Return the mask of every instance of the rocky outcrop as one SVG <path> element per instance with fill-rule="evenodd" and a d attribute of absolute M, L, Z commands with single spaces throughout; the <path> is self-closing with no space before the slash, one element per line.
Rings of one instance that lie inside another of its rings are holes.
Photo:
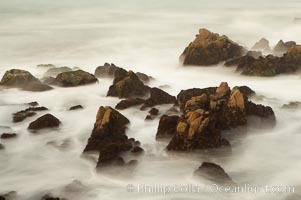
<path fill-rule="evenodd" d="M 82 70 L 78 70 L 76 71 L 64 72 L 59 74 L 55 79 L 56 85 L 63 87 L 72 87 L 85 85 L 95 83 L 98 81 L 96 77 L 95 79 L 95 76 L 89 73 Z"/>
<path fill-rule="evenodd" d="M 0 138 L 3 139 L 9 139 L 17 137 L 17 134 L 15 133 L 3 133 Z"/>
<path fill-rule="evenodd" d="M 217 33 L 213 33 L 203 28 L 199 30 L 199 34 L 197 35 L 195 40 L 188 45 L 181 56 L 184 65 L 194 65 L 205 66 L 217 64 L 220 62 L 225 61 L 232 58 L 242 56 L 245 51 L 243 47 L 232 41 L 226 36 L 221 36 Z"/>
<path fill-rule="evenodd" d="M 116 75 L 115 79 L 114 77 L 113 85 L 111 85 L 107 94 L 107 96 L 110 96 L 122 98 L 132 98 L 145 96 L 147 95 L 149 91 L 149 87 L 144 85 L 144 84 L 138 77 L 134 72 L 130 71 L 125 74 Z"/>
<path fill-rule="evenodd" d="M 201 166 L 194 172 L 195 175 L 215 183 L 223 185 L 230 185 L 235 184 L 228 174 L 225 171 L 222 167 L 214 163 L 204 162 L 203 162 Z"/>
<path fill-rule="evenodd" d="M 81 105 L 75 105 L 77 106 L 73 106 L 69 108 L 70 112 L 72 110 L 76 110 L 83 109 L 83 106 Z"/>
<path fill-rule="evenodd" d="M 29 108 L 28 108 L 24 110 L 17 112 L 13 114 L 13 122 L 15 123 L 20 122 L 24 120 L 29 117 L 35 116 L 37 111 L 44 111 L 49 110 L 45 107 L 31 107 Z"/>
<path fill-rule="evenodd" d="M 261 39 L 257 42 L 255 44 L 251 49 L 253 50 L 266 51 L 271 51 L 270 44 L 269 46 L 269 41 L 267 39 L 263 38 Z"/>
<path fill-rule="evenodd" d="M 275 122 L 275 116 L 272 108 L 261 105 L 257 105 L 247 99 L 249 98 L 237 87 L 231 90 L 227 83 L 223 82 L 213 93 L 212 88 L 196 89 L 181 91 L 178 97 L 181 107 L 183 113 L 177 121 L 176 123 L 168 123 L 171 127 L 167 128 L 173 132 L 168 134 L 174 136 L 167 147 L 168 150 L 183 151 L 187 151 L 195 149 L 203 149 L 225 147 L 229 147 L 230 143 L 226 139 L 222 137 L 222 131 L 240 126 L 247 125 L 248 116 L 256 116 L 270 122 Z M 164 120 L 167 120 L 162 117 L 158 129 L 165 126 Z"/>
<path fill-rule="evenodd" d="M 40 81 L 29 72 L 24 70 L 16 69 L 12 69 L 7 71 L 6 72 L 2 78 L 0 85 L 7 87 L 11 87 L 20 88 L 24 90 L 31 91 L 45 91 L 50 90 L 53 88 L 49 86 L 41 83 Z"/>
<path fill-rule="evenodd" d="M 274 48 L 273 51 L 276 53 L 282 54 L 287 52 L 290 48 L 295 47 L 297 45 L 296 42 L 293 41 L 283 42 L 283 40 L 280 40 Z"/>
<path fill-rule="evenodd" d="M 122 100 L 115 106 L 116 109 L 121 110 L 127 109 L 127 108 L 143 104 L 145 101 L 144 99 L 136 98 L 132 99 L 132 98 L 128 99 Z"/>
<path fill-rule="evenodd" d="M 159 124 L 156 135 L 156 139 L 166 138 L 170 138 L 174 136 L 176 132 L 176 128 L 180 117 L 175 115 L 173 116 L 163 115 L 160 119 Z"/>
<path fill-rule="evenodd" d="M 136 141 L 133 139 L 128 139 L 125 133 L 126 127 L 130 122 L 129 120 L 117 111 L 109 107 L 105 107 L 101 106 L 98 111 L 95 124 L 94 123 L 94 128 L 86 146 L 83 152 L 89 152 L 94 151 L 99 152 L 99 156 L 97 166 L 98 167 L 104 166 L 112 164 L 123 165 L 124 161 L 120 154 L 124 152 L 128 152 L 132 150 L 136 146 L 135 143 Z"/>
<path fill-rule="evenodd" d="M 44 77 L 55 77 L 59 74 L 64 72 L 68 72 L 72 71 L 72 69 L 68 67 L 54 67 L 56 68 L 52 68 L 48 69 L 44 75 Z"/>
<path fill-rule="evenodd" d="M 55 128 L 59 127 L 61 123 L 59 119 L 50 114 L 45 114 L 29 124 L 28 129 L 33 131 L 38 130 L 44 129 L 47 128 Z"/>

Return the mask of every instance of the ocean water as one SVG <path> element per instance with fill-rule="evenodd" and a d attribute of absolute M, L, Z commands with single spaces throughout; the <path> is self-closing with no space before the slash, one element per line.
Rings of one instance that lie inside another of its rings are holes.
<path fill-rule="evenodd" d="M 185 154 L 179 153 L 169 153 L 164 150 L 169 141 L 156 141 L 155 137 L 159 118 L 149 122 L 143 121 L 148 111 L 141 111 L 136 107 L 120 112 L 130 119 L 131 123 L 127 131 L 127 135 L 141 141 L 146 154 L 137 158 L 139 162 L 136 168 L 112 168 L 96 172 L 94 160 L 83 158 L 82 152 L 91 133 L 99 106 L 115 106 L 119 100 L 115 98 L 107 98 L 106 93 L 112 81 L 108 79 L 99 79 L 99 84 L 73 88 L 56 88 L 52 91 L 37 93 L 22 91 L 15 89 L 0 89 L 0 133 L 9 131 L 18 133 L 18 138 L 0 142 L 5 145 L 5 150 L 0 152 L 0 194 L 12 191 L 17 191 L 17 199 L 28 200 L 39 200 L 42 195 L 48 193 L 74 200 L 119 199 L 216 199 L 284 200 L 293 193 L 268 193 L 263 191 L 256 193 L 246 192 L 242 193 L 220 192 L 212 191 L 204 180 L 193 176 L 193 172 L 205 161 L 214 162 L 222 166 L 235 182 L 255 186 L 290 186 L 295 188 L 295 195 L 300 193 L 301 180 L 300 176 L 301 160 L 300 142 L 301 138 L 301 109 L 291 110 L 281 109 L 282 105 L 291 101 L 301 101 L 301 84 L 300 74 L 279 76 L 271 78 L 245 77 L 240 75 L 232 68 L 226 68 L 218 65 L 211 67 L 182 67 L 179 63 L 179 56 L 201 27 L 229 36 L 233 40 L 249 48 L 262 37 L 268 38 L 272 47 L 281 39 L 286 41 L 293 40 L 300 44 L 301 23 L 293 19 L 300 17 L 301 1 L 287 1 L 257 0 L 253 1 L 189 0 L 184 1 L 158 0 L 149 0 L 145 1 L 131 0 L 120 1 L 96 0 L 83 1 L 79 0 L 50 1 L 26 0 L 0 0 L 0 77 L 7 70 L 13 68 L 25 69 L 42 79 L 45 69 L 36 68 L 37 64 L 52 63 L 58 66 L 78 67 L 93 73 L 96 67 L 108 61 L 124 68 L 147 73 L 156 79 L 149 84 L 156 87 L 163 86 L 169 94 L 177 95 L 181 89 L 216 86 L 225 80 L 232 87 L 239 85 L 249 85 L 258 95 L 252 98 L 254 102 L 271 106 L 275 111 L 277 122 L 274 128 L 261 129 L 249 125 L 247 134 L 242 135 L 229 136 L 232 147 L 232 154 L 226 154 L 202 152 Z M 61 128 L 36 135 L 26 131 L 29 123 L 47 112 L 41 112 L 21 123 L 12 124 L 12 113 L 27 108 L 23 103 L 37 101 L 63 122 Z M 167 192 L 174 184 L 181 186 L 193 185 L 202 188 L 197 192 Z M 167 186 L 165 192 L 147 191 L 137 191 L 139 187 L 160 185 Z M 68 107 L 82 103 L 85 109 L 73 112 L 67 111 Z M 161 115 L 171 106 L 159 106 Z"/>

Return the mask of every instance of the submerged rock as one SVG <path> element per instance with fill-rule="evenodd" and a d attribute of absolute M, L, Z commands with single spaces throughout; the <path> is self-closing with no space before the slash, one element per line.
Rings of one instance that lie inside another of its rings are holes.
<path fill-rule="evenodd" d="M 230 185 L 234 184 L 233 180 L 232 180 L 222 167 L 214 163 L 204 162 L 203 162 L 201 166 L 196 170 L 194 174 L 201 177 L 206 179 L 212 182 L 224 185 Z"/>
<path fill-rule="evenodd" d="M 263 38 L 261 39 L 257 42 L 255 44 L 251 49 L 255 50 L 266 51 L 271 51 L 270 44 L 269 46 L 269 41 L 267 39 Z"/>
<path fill-rule="evenodd" d="M 31 117 L 35 115 L 36 115 L 36 111 L 44 111 L 49 110 L 45 107 L 31 107 L 29 108 L 28 108 L 24 110 L 17 112 L 13 114 L 13 122 L 15 123 L 20 122 L 24 120 L 29 117 Z"/>
<path fill-rule="evenodd" d="M 76 110 L 83 109 L 83 106 L 81 105 L 75 105 L 77 106 L 73 106 L 68 109 L 70 110 Z"/>
<path fill-rule="evenodd" d="M 1 135 L 1 139 L 9 139 L 17 137 L 17 134 L 15 133 L 4 133 Z"/>
<path fill-rule="evenodd" d="M 128 73 L 124 74 L 118 75 L 114 78 L 113 85 L 111 85 L 107 94 L 107 96 L 110 96 L 122 98 L 132 98 L 139 97 L 147 95 L 149 91 L 149 87 L 144 85 L 144 84 L 138 77 L 134 72 L 130 71 Z"/>
<path fill-rule="evenodd" d="M 127 109 L 127 108 L 143 104 L 146 101 L 143 99 L 137 98 L 133 99 L 132 98 L 128 99 L 122 100 L 115 106 L 116 109 L 121 110 Z"/>
<path fill-rule="evenodd" d="M 178 122 L 180 118 L 180 117 L 175 115 L 173 116 L 163 115 L 160 119 L 159 124 L 156 135 L 156 139 L 166 138 L 170 138 L 176 134 L 176 129 Z"/>
<path fill-rule="evenodd" d="M 59 127 L 61 123 L 59 119 L 50 114 L 46 114 L 41 117 L 40 117 L 36 120 L 30 123 L 28 127 L 29 130 L 38 130 L 46 128 L 55 128 Z"/>
<path fill-rule="evenodd" d="M 184 65 L 196 65 L 205 66 L 217 64 L 220 62 L 236 57 L 242 56 L 245 51 L 243 47 L 232 41 L 226 36 L 220 36 L 219 34 L 213 33 L 203 28 L 199 30 L 199 34 L 197 35 L 195 40 L 188 45 L 181 56 Z"/>
<path fill-rule="evenodd" d="M 95 83 L 98 81 L 96 77 L 95 79 L 95 76 L 89 73 L 82 70 L 78 70 L 76 71 L 64 72 L 59 74 L 55 79 L 56 79 L 56 85 L 63 87 L 72 87 L 90 84 Z"/>
<path fill-rule="evenodd" d="M 64 72 L 68 72 L 72 71 L 72 69 L 68 67 L 57 67 L 53 68 L 51 68 L 43 75 L 46 77 L 50 77 L 48 76 L 52 77 L 55 77 L 59 74 Z"/>

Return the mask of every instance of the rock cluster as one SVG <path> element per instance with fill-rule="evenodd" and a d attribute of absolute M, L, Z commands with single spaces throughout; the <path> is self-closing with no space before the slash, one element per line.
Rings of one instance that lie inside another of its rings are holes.
<path fill-rule="evenodd" d="M 20 122 L 24 120 L 29 117 L 35 116 L 37 111 L 44 111 L 49 110 L 45 107 L 30 107 L 26 109 L 15 113 L 13 115 L 13 122 L 15 123 Z"/>

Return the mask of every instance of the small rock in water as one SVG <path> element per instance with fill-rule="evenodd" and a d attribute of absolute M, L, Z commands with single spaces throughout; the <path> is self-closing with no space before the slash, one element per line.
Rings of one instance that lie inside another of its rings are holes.
<path fill-rule="evenodd" d="M 175 135 L 176 131 L 177 124 L 180 118 L 180 117 L 175 115 L 173 116 L 163 115 L 160 120 L 159 123 L 158 129 L 156 135 L 156 139 L 166 138 L 170 138 Z"/>
<path fill-rule="evenodd" d="M 284 109 L 294 109 L 301 108 L 301 102 L 295 101 L 294 102 L 290 102 L 287 104 L 285 104 L 281 107 Z"/>
<path fill-rule="evenodd" d="M 1 135 L 1 139 L 9 139 L 17 137 L 17 134 L 15 133 L 4 133 Z"/>
<path fill-rule="evenodd" d="M 24 120 L 29 117 L 31 117 L 35 115 L 36 115 L 36 111 L 44 111 L 49 110 L 45 107 L 31 107 L 29 108 L 28 108 L 24 110 L 17 112 L 13 114 L 13 122 L 15 123 L 20 122 Z"/>
<path fill-rule="evenodd" d="M 130 151 L 135 154 L 140 154 L 144 152 L 144 149 L 138 146 L 136 146 Z"/>
<path fill-rule="evenodd" d="M 150 114 L 155 116 L 159 114 L 159 110 L 157 108 L 153 108 L 149 111 L 149 115 Z"/>
<path fill-rule="evenodd" d="M 4 149 L 4 145 L 0 143 L 0 150 Z"/>
<path fill-rule="evenodd" d="M 77 106 L 73 106 L 68 109 L 70 110 L 76 110 L 83 109 L 83 106 L 81 105 L 75 105 Z"/>
<path fill-rule="evenodd" d="M 39 105 L 39 103 L 35 101 L 34 102 L 30 102 L 26 104 L 32 106 L 34 107 Z"/>
<path fill-rule="evenodd" d="M 38 130 L 46 128 L 54 128 L 59 127 L 60 123 L 61 124 L 60 120 L 55 117 L 54 116 L 50 114 L 46 114 L 34 121 L 29 124 L 28 129 L 31 130 Z"/>

